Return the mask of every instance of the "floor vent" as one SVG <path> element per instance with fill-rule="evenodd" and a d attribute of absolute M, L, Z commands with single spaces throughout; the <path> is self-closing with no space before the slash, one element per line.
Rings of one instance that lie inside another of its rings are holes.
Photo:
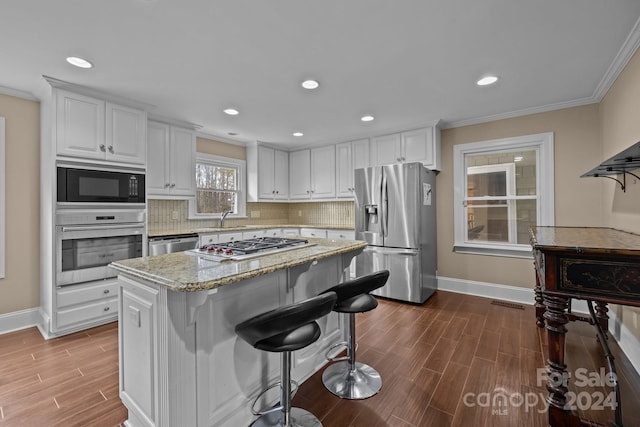
<path fill-rule="evenodd" d="M 512 303 L 504 301 L 498 300 L 492 300 L 491 303 L 493 305 L 497 305 L 509 308 L 520 309 L 518 310 L 523 310 L 525 309 L 524 305 L 520 304 Z"/>

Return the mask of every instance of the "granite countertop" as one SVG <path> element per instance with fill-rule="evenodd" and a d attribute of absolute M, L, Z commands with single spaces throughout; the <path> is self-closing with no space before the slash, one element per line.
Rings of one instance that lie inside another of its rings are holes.
<path fill-rule="evenodd" d="M 151 257 L 136 258 L 114 262 L 109 265 L 120 273 L 131 277 L 145 280 L 168 288 L 175 291 L 192 292 L 212 289 L 269 273 L 337 255 L 363 249 L 367 244 L 362 241 L 345 240 L 335 241 L 324 239 L 307 238 L 311 246 L 240 261 L 233 261 L 227 260 L 220 262 L 200 257 L 194 254 L 182 252 Z"/>
<path fill-rule="evenodd" d="M 219 227 L 200 227 L 189 229 L 161 230 L 148 230 L 148 237 L 159 237 L 188 234 L 199 234 L 210 233 L 247 231 L 260 229 L 281 228 L 312 228 L 325 229 L 348 230 L 352 230 L 355 228 L 351 227 L 324 225 L 287 224 L 286 224 L 272 224 L 268 225 L 247 225 L 233 226 L 233 225 L 221 228 Z"/>

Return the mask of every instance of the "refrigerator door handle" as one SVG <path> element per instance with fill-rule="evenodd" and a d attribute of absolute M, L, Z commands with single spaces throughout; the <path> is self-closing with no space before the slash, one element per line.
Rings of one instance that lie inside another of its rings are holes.
<path fill-rule="evenodd" d="M 387 178 L 383 171 L 383 176 L 382 180 L 381 189 L 380 203 L 381 207 L 381 217 L 380 221 L 381 225 L 381 229 L 383 237 L 388 237 L 388 201 Z"/>

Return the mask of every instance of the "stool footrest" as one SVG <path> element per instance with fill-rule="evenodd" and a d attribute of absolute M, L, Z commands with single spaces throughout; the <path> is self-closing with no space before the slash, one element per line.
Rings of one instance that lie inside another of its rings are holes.
<path fill-rule="evenodd" d="M 339 347 L 345 347 L 349 346 L 347 341 L 343 341 L 334 344 L 326 351 L 325 355 L 325 359 L 332 362 L 346 360 L 348 359 L 348 354 L 347 356 L 337 357 L 331 357 L 330 355 L 333 351 L 334 350 Z"/>

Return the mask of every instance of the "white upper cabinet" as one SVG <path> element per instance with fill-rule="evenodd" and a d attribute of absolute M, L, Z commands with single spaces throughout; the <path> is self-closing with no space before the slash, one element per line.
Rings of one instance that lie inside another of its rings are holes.
<path fill-rule="evenodd" d="M 289 152 L 289 191 L 291 199 L 306 199 L 310 198 L 311 177 L 310 172 L 310 150 L 302 150 L 298 151 Z"/>
<path fill-rule="evenodd" d="M 394 163 L 415 162 L 420 162 L 430 169 L 436 170 L 440 170 L 440 130 L 437 125 L 400 133 L 376 137 L 371 139 L 371 161 L 372 165 L 381 165 Z"/>
<path fill-rule="evenodd" d="M 128 163 L 139 163 L 144 164 L 146 159 L 146 133 L 147 125 L 145 112 L 137 109 L 122 106 L 107 102 L 106 105 L 106 145 L 107 151 L 106 156 L 111 160 Z"/>
<path fill-rule="evenodd" d="M 327 199 L 336 197 L 335 188 L 335 145 L 296 151 L 289 153 L 290 166 L 289 171 L 289 191 L 290 199 Z"/>
<path fill-rule="evenodd" d="M 145 165 L 146 161 L 146 115 L 144 111 L 107 102 L 103 100 L 63 90 L 58 88 L 55 92 L 56 100 L 56 141 L 57 155 L 124 163 Z"/>
<path fill-rule="evenodd" d="M 364 139 L 336 145 L 336 197 L 353 197 L 354 187 L 354 169 L 364 168 L 369 166 L 369 139 Z"/>
<path fill-rule="evenodd" d="M 148 147 L 148 164 L 146 177 L 147 185 L 147 193 L 149 197 L 169 198 L 191 196 L 195 195 L 195 135 L 192 130 L 171 126 L 164 123 L 149 121 L 147 133 Z"/>
<path fill-rule="evenodd" d="M 287 152 L 263 146 L 258 146 L 257 151 L 257 174 L 258 198 L 265 200 L 287 200 L 289 195 L 289 156 Z"/>

